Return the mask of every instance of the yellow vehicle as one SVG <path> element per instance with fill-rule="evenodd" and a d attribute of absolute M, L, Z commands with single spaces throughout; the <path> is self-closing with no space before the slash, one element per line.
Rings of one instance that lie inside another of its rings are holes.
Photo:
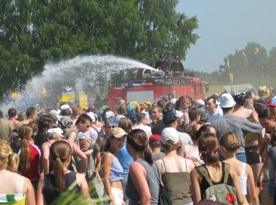
<path fill-rule="evenodd" d="M 73 92 L 63 92 L 60 97 L 59 102 L 62 104 L 75 102 L 80 103 L 78 104 L 82 107 L 80 108 L 85 108 L 87 107 L 86 102 L 87 104 L 87 97 L 85 93 L 83 92 L 78 92 L 77 95 L 78 93 L 78 97 L 76 100 L 75 95 L 77 93 Z"/>

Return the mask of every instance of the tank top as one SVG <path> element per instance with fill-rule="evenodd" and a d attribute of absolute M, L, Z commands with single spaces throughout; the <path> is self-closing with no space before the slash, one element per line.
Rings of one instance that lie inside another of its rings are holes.
<path fill-rule="evenodd" d="M 44 197 L 47 203 L 48 204 L 52 204 L 59 196 L 63 191 L 58 191 L 55 187 L 55 176 L 52 174 L 50 173 L 46 175 L 44 181 L 44 186 L 43 191 Z M 67 190 L 70 186 L 70 185 L 76 181 L 76 172 L 70 172 L 65 175 L 65 190 Z M 74 192 L 78 192 L 80 191 L 80 187 L 77 185 L 76 185 L 73 190 Z"/>
<path fill-rule="evenodd" d="M 203 177 L 200 185 L 201 195 L 202 200 L 205 197 L 203 196 L 205 191 L 209 186 L 209 184 L 205 178 L 206 177 Z M 214 185 L 223 183 L 224 179 L 224 174 L 225 176 L 224 170 L 225 164 L 226 163 L 222 162 L 222 168 L 221 168 L 223 172 L 222 175 L 221 179 L 217 182 L 214 182 L 212 179 L 212 182 Z M 228 179 L 227 183 L 228 185 L 233 186 L 233 181 L 231 176 L 230 173 Z M 209 173 L 208 170 L 205 165 L 200 165 L 205 167 L 204 168 L 207 170 L 208 173 L 208 176 L 211 178 Z"/>
<path fill-rule="evenodd" d="M 19 187 L 19 192 L 15 194 L 0 194 L 0 204 L 9 205 L 26 205 L 26 194 L 21 193 L 23 188 L 24 182 L 24 177 L 21 176 L 21 181 Z"/>
<path fill-rule="evenodd" d="M 109 181 L 112 182 L 123 180 L 122 173 L 123 175 L 123 169 L 117 157 L 115 157 L 112 153 L 112 159 L 113 161 L 111 166 L 110 173 Z"/>
<path fill-rule="evenodd" d="M 189 170 L 187 164 L 187 160 L 185 159 L 186 172 L 166 172 L 166 166 L 163 159 L 162 161 L 163 161 L 165 173 L 162 174 L 162 180 L 163 182 L 168 195 L 172 203 L 172 204 L 176 205 L 187 204 L 191 202 L 192 202 L 190 190 L 190 175 Z"/>
<path fill-rule="evenodd" d="M 39 165 L 41 153 L 39 149 L 36 145 L 31 144 L 29 145 L 30 155 L 30 166 L 29 170 L 23 173 L 20 173 L 24 176 L 30 179 L 30 180 L 34 180 L 39 179 L 40 175 Z M 21 152 L 21 150 L 19 150 L 19 155 Z"/>
<path fill-rule="evenodd" d="M 147 175 L 147 180 L 149 188 L 149 190 L 151 194 L 151 205 L 157 205 L 158 203 L 159 192 L 160 182 L 161 177 L 160 174 L 159 170 L 154 162 L 151 166 L 147 161 L 143 160 L 136 160 L 145 168 Z M 140 197 L 138 192 L 135 187 L 131 177 L 129 173 L 127 184 L 126 187 L 125 192 L 129 199 L 129 205 L 136 205 L 140 204 Z"/>
<path fill-rule="evenodd" d="M 247 163 L 243 163 L 242 168 L 242 170 L 241 175 L 238 176 L 239 180 L 243 195 L 246 196 L 247 194 L 247 178 L 248 178 L 245 172 L 246 164 Z"/>

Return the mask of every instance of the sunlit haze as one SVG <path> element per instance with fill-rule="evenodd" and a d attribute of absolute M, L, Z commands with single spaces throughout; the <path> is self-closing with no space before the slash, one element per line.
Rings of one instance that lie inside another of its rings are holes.
<path fill-rule="evenodd" d="M 219 65 L 224 63 L 223 59 L 230 54 L 234 54 L 236 50 L 243 50 L 249 42 L 253 42 L 258 43 L 269 51 L 272 47 L 276 47 L 276 40 L 275 36 L 276 30 L 276 11 L 276 0 L 230 0 L 226 1 L 220 0 L 180 0 L 176 9 L 178 12 L 185 13 L 188 17 L 197 16 L 199 27 L 195 32 L 200 38 L 195 45 L 191 45 L 186 56 L 186 60 L 183 61 L 185 68 L 197 71 L 204 71 L 210 73 L 219 69 Z"/>

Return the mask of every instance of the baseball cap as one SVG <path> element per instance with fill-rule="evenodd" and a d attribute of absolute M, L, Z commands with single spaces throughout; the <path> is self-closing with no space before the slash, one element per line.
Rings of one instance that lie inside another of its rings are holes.
<path fill-rule="evenodd" d="M 156 141 L 160 141 L 161 143 L 162 140 L 160 135 L 158 134 L 154 134 L 150 136 L 149 141 L 149 142 Z"/>
<path fill-rule="evenodd" d="M 162 54 L 158 57 L 160 58 L 164 58 L 164 55 Z"/>
<path fill-rule="evenodd" d="M 62 116 L 58 121 L 58 127 L 63 128 L 61 129 L 71 126 L 73 122 L 71 117 L 69 116 Z"/>
<path fill-rule="evenodd" d="M 229 108 L 233 107 L 236 103 L 233 98 L 231 94 L 227 93 L 226 93 L 222 94 L 222 95 L 220 99 L 220 107 L 223 108 Z"/>
<path fill-rule="evenodd" d="M 116 114 L 112 111 L 107 111 L 105 114 L 107 119 L 110 118 L 114 117 L 115 115 Z"/>
<path fill-rule="evenodd" d="M 179 120 L 184 114 L 184 113 L 178 110 L 174 111 L 176 112 L 175 115 Z"/>
<path fill-rule="evenodd" d="M 88 112 L 87 114 L 92 120 L 92 122 L 96 122 L 98 120 L 98 116 L 94 113 L 92 112 Z"/>
<path fill-rule="evenodd" d="M 131 120 L 137 120 L 137 115 L 134 113 L 130 113 L 125 116 Z"/>
<path fill-rule="evenodd" d="M 163 113 L 163 121 L 165 125 L 167 125 L 177 120 L 177 118 L 175 114 L 173 112 L 169 111 L 165 113 Z"/>
<path fill-rule="evenodd" d="M 166 129 L 165 127 L 161 133 L 162 141 L 163 145 L 164 144 L 169 140 L 171 140 L 175 143 L 173 144 L 177 144 L 179 142 L 179 138 L 178 133 L 176 129 L 172 127 L 166 127 Z"/>
<path fill-rule="evenodd" d="M 48 132 L 48 136 L 52 135 L 54 133 L 58 134 L 58 135 L 63 137 L 63 130 L 62 129 L 58 127 L 59 128 L 52 128 L 48 129 L 47 134 Z"/>
<path fill-rule="evenodd" d="M 71 107 L 67 104 L 63 104 L 65 105 L 60 106 L 60 110 L 62 111 L 67 109 Z"/>
<path fill-rule="evenodd" d="M 205 106 L 205 102 L 201 99 L 200 99 L 196 101 L 197 107 L 201 107 Z"/>
<path fill-rule="evenodd" d="M 126 132 L 121 128 L 119 127 L 115 127 L 111 129 L 108 133 L 108 137 L 114 136 L 116 138 L 120 138 L 126 135 Z"/>

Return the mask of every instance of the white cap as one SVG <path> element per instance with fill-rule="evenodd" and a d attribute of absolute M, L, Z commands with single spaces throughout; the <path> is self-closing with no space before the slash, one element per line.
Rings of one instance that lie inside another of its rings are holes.
<path fill-rule="evenodd" d="M 227 93 L 226 93 L 222 94 L 222 95 L 220 99 L 220 107 L 223 108 L 229 108 L 233 107 L 236 103 L 233 98 L 231 94 Z"/>
<path fill-rule="evenodd" d="M 107 111 L 105 114 L 107 119 L 115 116 L 114 112 L 112 111 Z"/>
<path fill-rule="evenodd" d="M 175 98 L 171 99 L 170 103 L 175 104 L 177 100 L 178 99 Z"/>
<path fill-rule="evenodd" d="M 177 118 L 181 118 L 184 114 L 184 113 L 178 110 L 174 111 L 176 112 L 175 115 Z"/>
<path fill-rule="evenodd" d="M 88 112 L 87 114 L 92 120 L 92 122 L 96 122 L 98 118 L 96 114 L 92 112 Z"/>
<path fill-rule="evenodd" d="M 60 109 L 62 111 L 67 109 L 71 107 L 67 104 L 65 104 L 61 106 Z"/>
<path fill-rule="evenodd" d="M 54 133 L 59 134 L 57 135 L 63 136 L 63 130 L 62 129 L 58 127 L 59 128 L 54 128 L 48 129 L 47 133 L 50 135 L 52 135 Z"/>
<path fill-rule="evenodd" d="M 163 145 L 164 144 L 169 140 L 171 140 L 175 143 L 173 144 L 177 144 L 179 141 L 179 137 L 178 133 L 176 129 L 172 127 L 166 127 L 166 129 L 165 127 L 161 133 L 162 141 Z"/>
<path fill-rule="evenodd" d="M 200 99 L 198 100 L 197 101 L 197 105 L 200 106 L 205 106 L 205 102 L 201 99 Z"/>

